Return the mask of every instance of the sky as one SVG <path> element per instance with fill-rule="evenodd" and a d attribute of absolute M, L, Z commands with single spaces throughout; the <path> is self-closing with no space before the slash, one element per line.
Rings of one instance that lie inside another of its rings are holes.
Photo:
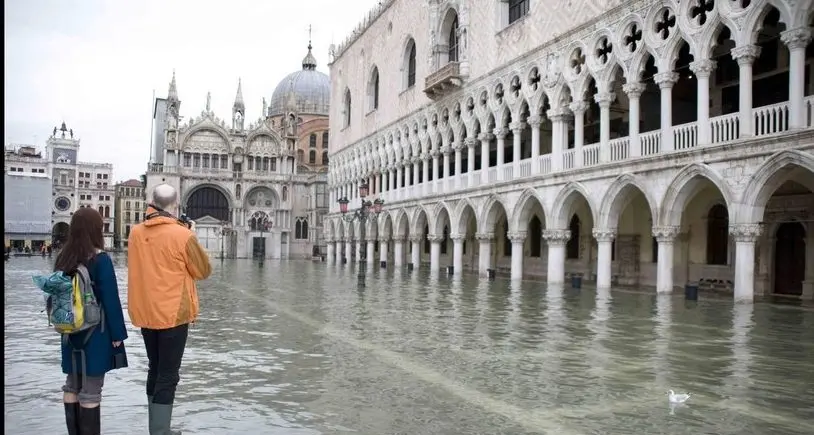
<path fill-rule="evenodd" d="M 12 0 L 4 2 L 5 38 L 5 144 L 33 144 L 42 150 L 53 129 L 64 121 L 80 140 L 79 161 L 113 163 L 114 179 L 118 181 L 134 178 L 145 172 L 149 158 L 153 90 L 156 97 L 165 97 L 175 69 L 182 117 L 196 116 L 205 108 L 207 92 L 211 92 L 212 109 L 218 117 L 229 120 L 240 77 L 248 119 L 251 123 L 261 115 L 263 97 L 270 101 L 273 90 L 286 75 L 301 68 L 301 61 L 307 52 L 309 24 L 312 28 L 313 51 L 320 72 L 328 73 L 328 50 L 331 43 L 340 44 L 378 0 L 128 0 Z"/>

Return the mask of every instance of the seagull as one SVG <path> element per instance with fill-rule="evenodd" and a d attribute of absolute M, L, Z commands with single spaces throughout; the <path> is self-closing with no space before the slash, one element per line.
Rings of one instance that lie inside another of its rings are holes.
<path fill-rule="evenodd" d="M 690 394 L 676 394 L 673 390 L 669 390 L 668 393 L 668 399 L 670 403 L 683 403 L 687 401 L 690 397 Z"/>

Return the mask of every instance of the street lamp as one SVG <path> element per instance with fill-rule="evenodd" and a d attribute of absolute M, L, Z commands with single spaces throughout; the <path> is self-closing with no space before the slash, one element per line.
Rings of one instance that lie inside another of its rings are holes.
<path fill-rule="evenodd" d="M 359 196 L 361 199 L 361 206 L 348 214 L 348 205 L 350 201 L 345 197 L 338 200 L 343 220 L 350 223 L 357 219 L 360 223 L 360 228 L 361 257 L 359 260 L 359 285 L 364 287 L 364 281 L 366 265 L 367 250 L 367 246 L 364 242 L 365 238 L 366 222 L 369 220 L 376 220 L 381 211 L 385 201 L 380 198 L 370 201 L 365 199 L 369 193 L 369 187 L 367 183 L 362 183 L 359 187 Z"/>
<path fill-rule="evenodd" d="M 222 263 L 224 259 L 224 239 L 228 232 L 227 225 L 228 224 L 224 221 L 221 225 L 221 250 L 220 257 Z"/>

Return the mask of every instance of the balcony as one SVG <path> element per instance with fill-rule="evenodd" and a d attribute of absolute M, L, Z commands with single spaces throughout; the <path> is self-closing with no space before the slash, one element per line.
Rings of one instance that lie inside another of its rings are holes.
<path fill-rule="evenodd" d="M 425 82 L 425 87 L 424 92 L 429 98 L 435 100 L 443 96 L 460 88 L 463 84 L 463 80 L 460 75 L 460 68 L 458 62 L 450 62 L 435 72 L 426 77 Z"/>
<path fill-rule="evenodd" d="M 709 146 L 732 144 L 736 146 L 741 139 L 738 113 L 709 118 L 709 143 L 703 144 L 698 143 L 699 122 L 671 126 L 668 131 L 656 130 L 640 133 L 637 138 L 623 137 L 609 140 L 606 144 L 597 143 L 586 144 L 581 147 L 564 150 L 560 153 L 547 154 L 467 172 L 467 168 L 462 168 L 462 173 L 443 178 L 427 181 L 382 192 L 377 195 L 391 204 L 395 202 L 417 200 L 427 196 L 452 194 L 485 186 L 493 186 L 499 183 L 510 183 L 604 165 L 633 163 L 638 160 L 695 150 Z M 776 137 L 793 132 L 789 126 L 789 103 L 785 102 L 752 109 L 752 130 L 750 139 Z M 814 129 L 814 96 L 805 97 L 803 108 L 805 129 Z M 663 143 L 665 137 L 672 140 L 671 149 Z M 338 212 L 338 206 L 331 203 L 331 212 Z M 358 206 L 358 199 L 351 202 L 350 207 Z"/>

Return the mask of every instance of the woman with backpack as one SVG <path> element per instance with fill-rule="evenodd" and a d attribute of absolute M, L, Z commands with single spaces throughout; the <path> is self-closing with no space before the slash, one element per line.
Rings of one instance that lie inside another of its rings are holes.
<path fill-rule="evenodd" d="M 68 435 L 100 435 L 100 403 L 105 374 L 110 370 L 126 367 L 126 355 L 123 342 L 127 337 L 115 271 L 111 258 L 104 251 L 103 218 L 94 208 L 79 208 L 72 217 L 67 239 L 55 262 L 55 270 L 70 275 L 77 273 L 80 264 L 86 267 L 98 306 L 101 310 L 101 322 L 88 330 L 62 335 L 62 371 L 67 375 L 66 382 L 62 389 Z"/>

